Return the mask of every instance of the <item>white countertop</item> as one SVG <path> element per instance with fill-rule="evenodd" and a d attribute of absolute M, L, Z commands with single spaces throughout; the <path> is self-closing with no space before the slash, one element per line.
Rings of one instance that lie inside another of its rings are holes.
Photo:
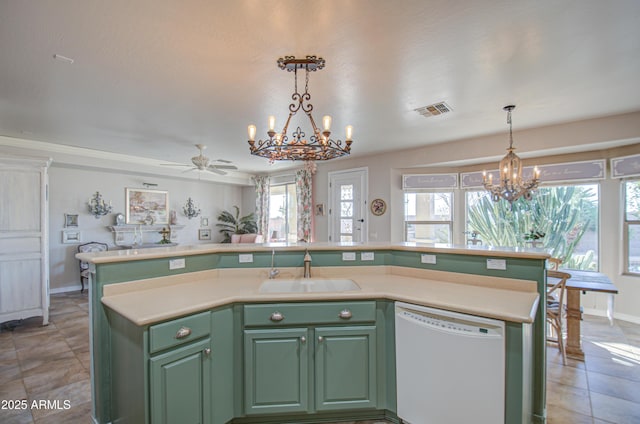
<path fill-rule="evenodd" d="M 254 303 L 304 301 L 322 301 L 384 299 L 399 301 L 518 323 L 530 323 L 534 320 L 539 298 L 536 281 L 532 281 L 390 266 L 362 266 L 358 267 L 318 267 L 313 270 L 313 278 L 351 278 L 362 288 L 358 291 L 341 292 L 291 293 L 260 293 L 259 286 L 268 276 L 267 268 L 210 270 L 108 285 L 104 286 L 103 304 L 139 326 L 143 326 L 233 303 Z M 301 268 L 282 268 L 278 279 L 300 277 Z"/>
<path fill-rule="evenodd" d="M 273 243 L 255 244 L 251 243 L 233 244 L 209 244 L 181 245 L 168 247 L 140 248 L 76 254 L 76 258 L 83 261 L 97 264 L 181 256 L 199 255 L 211 253 L 242 252 L 299 251 L 307 249 L 311 251 L 334 250 L 349 250 L 353 251 L 368 250 L 389 250 L 414 251 L 432 253 L 443 253 L 512 258 L 546 259 L 551 256 L 546 250 L 533 248 L 472 246 L 444 244 L 433 244 L 406 242 L 400 243 L 378 242 L 370 243 Z"/>

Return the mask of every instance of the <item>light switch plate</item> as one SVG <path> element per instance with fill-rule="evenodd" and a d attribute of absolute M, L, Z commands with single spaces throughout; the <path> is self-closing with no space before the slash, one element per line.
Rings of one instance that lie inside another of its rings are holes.
<path fill-rule="evenodd" d="M 361 252 L 361 261 L 374 261 L 375 256 L 374 253 L 375 252 Z"/>
<path fill-rule="evenodd" d="M 345 261 L 355 261 L 356 259 L 356 253 L 354 252 L 343 252 L 342 255 L 342 260 Z"/>
<path fill-rule="evenodd" d="M 170 259 L 169 262 L 169 270 L 181 269 L 185 268 L 185 258 L 179 258 L 177 259 Z"/>
<path fill-rule="evenodd" d="M 506 270 L 506 260 L 504 259 L 487 259 L 487 269 L 502 270 Z"/>
<path fill-rule="evenodd" d="M 253 254 L 249 253 L 247 254 L 239 254 L 239 263 L 252 263 L 253 261 Z"/>
<path fill-rule="evenodd" d="M 421 263 L 428 264 L 436 264 L 436 255 L 430 254 L 422 254 L 421 257 Z"/>

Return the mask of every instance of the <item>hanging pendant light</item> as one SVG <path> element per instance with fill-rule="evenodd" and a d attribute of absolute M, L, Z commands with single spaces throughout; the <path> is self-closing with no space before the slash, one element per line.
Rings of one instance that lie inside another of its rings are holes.
<path fill-rule="evenodd" d="M 289 105 L 289 115 L 281 132 L 275 132 L 275 116 L 268 116 L 268 139 L 255 141 L 257 127 L 252 124 L 248 126 L 250 154 L 267 158 L 272 162 L 286 160 L 296 160 L 310 161 L 334 159 L 349 154 L 351 150 L 353 127 L 349 125 L 345 128 L 346 134 L 345 141 L 330 139 L 332 118 L 326 115 L 322 119 L 322 129 L 318 128 L 312 115 L 313 106 L 310 102 L 311 96 L 308 90 L 309 73 L 324 69 L 325 59 L 314 56 L 307 56 L 303 59 L 298 59 L 294 56 L 287 56 L 279 58 L 277 62 L 279 68 L 294 73 L 295 84 L 292 98 L 294 102 Z M 312 132 L 308 140 L 300 127 L 293 132 L 290 139 L 287 131 L 291 119 L 301 108 L 311 122 Z M 305 77 L 305 84 L 304 93 L 299 93 L 297 82 L 298 70 L 304 71 Z"/>
<path fill-rule="evenodd" d="M 496 202 L 501 199 L 505 199 L 511 204 L 516 200 L 522 197 L 526 200 L 531 200 L 533 195 L 539 184 L 539 169 L 535 167 L 533 173 L 533 178 L 530 180 L 523 180 L 522 173 L 522 163 L 520 158 L 514 153 L 511 114 L 516 105 L 508 105 L 503 108 L 507 113 L 507 122 L 509 126 L 509 147 L 507 150 L 507 155 L 501 160 L 499 165 L 500 179 L 499 183 L 494 185 L 492 175 L 483 171 L 483 185 L 485 189 L 491 193 L 492 200 Z"/>

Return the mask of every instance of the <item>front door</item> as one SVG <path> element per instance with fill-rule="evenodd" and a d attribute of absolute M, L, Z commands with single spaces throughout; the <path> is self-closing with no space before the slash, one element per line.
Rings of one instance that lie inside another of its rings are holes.
<path fill-rule="evenodd" d="M 329 241 L 336 242 L 367 242 L 367 225 L 365 218 L 367 191 L 368 171 L 366 167 L 352 170 L 332 172 L 329 173 L 329 218 Z"/>

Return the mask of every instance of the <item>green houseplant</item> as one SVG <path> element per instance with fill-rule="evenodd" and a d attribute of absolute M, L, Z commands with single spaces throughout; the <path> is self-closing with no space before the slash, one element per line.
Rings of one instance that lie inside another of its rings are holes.
<path fill-rule="evenodd" d="M 222 211 L 217 218 L 219 222 L 215 225 L 219 228 L 219 232 L 224 236 L 222 243 L 230 243 L 232 234 L 248 234 L 257 233 L 258 228 L 254 213 L 251 213 L 240 218 L 240 211 L 239 207 L 234 205 L 235 214 L 228 211 Z"/>

